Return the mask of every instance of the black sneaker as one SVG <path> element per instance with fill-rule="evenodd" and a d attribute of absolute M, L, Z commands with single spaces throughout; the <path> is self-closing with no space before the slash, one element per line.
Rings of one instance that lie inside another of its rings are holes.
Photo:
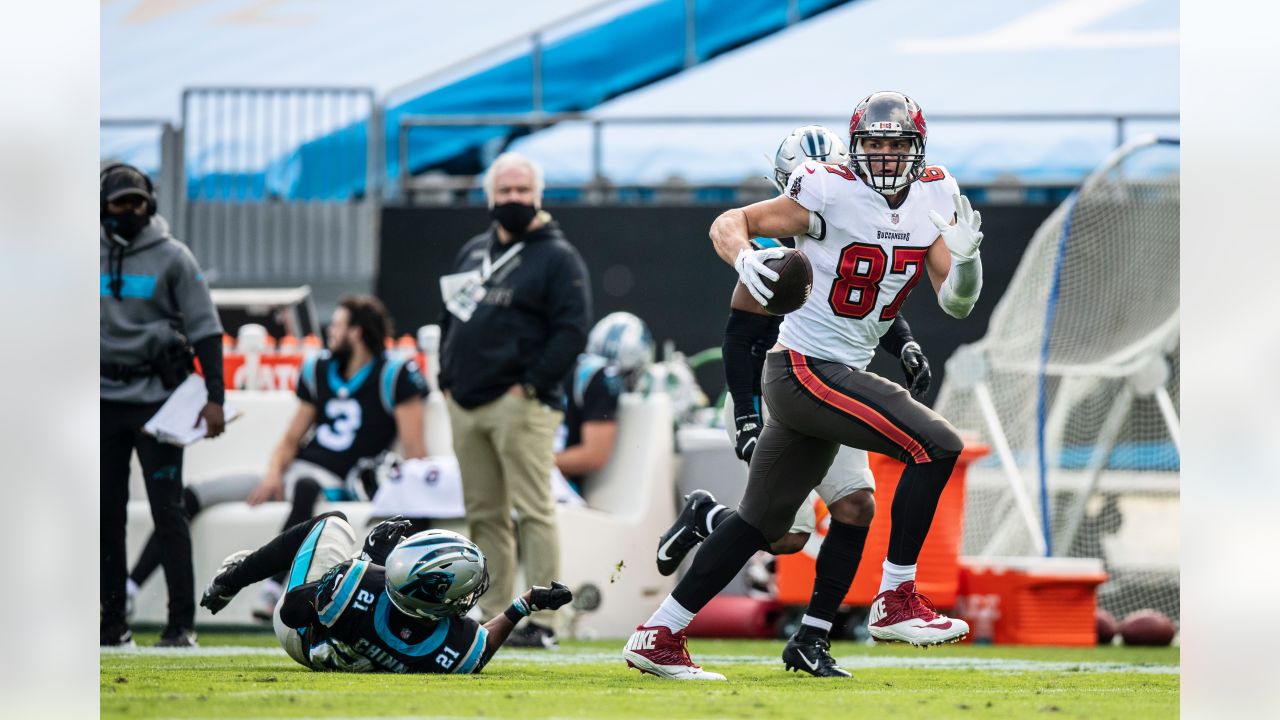
<path fill-rule="evenodd" d="M 136 648 L 130 628 L 126 625 L 111 625 L 109 626 L 100 626 L 100 647 L 131 648 Z"/>
<path fill-rule="evenodd" d="M 210 582 L 203 594 L 200 605 L 215 614 L 224 608 L 235 596 L 239 591 L 240 587 L 234 587 L 224 579 L 227 572 L 237 567 L 252 551 L 245 550 L 234 553 L 225 559 L 220 567 L 219 571 Z"/>
<path fill-rule="evenodd" d="M 660 538 L 656 556 L 657 567 L 661 575 L 668 576 L 672 574 L 691 550 L 704 540 L 707 534 L 704 528 L 698 527 L 697 519 L 700 507 L 708 503 L 715 504 L 715 499 L 708 491 L 698 489 L 685 496 L 685 505 L 674 523 Z"/>
<path fill-rule="evenodd" d="M 522 647 L 548 649 L 554 649 L 559 646 L 554 631 L 548 628 L 529 622 L 522 627 L 512 632 L 505 644 L 509 647 Z"/>
<path fill-rule="evenodd" d="M 198 647 L 196 632 L 189 628 L 170 626 L 166 626 L 162 632 L 159 640 L 156 642 L 155 647 L 178 648 L 193 648 Z"/>
<path fill-rule="evenodd" d="M 790 639 L 783 651 L 782 658 L 786 669 L 802 671 L 817 677 L 853 677 L 850 673 L 839 667 L 829 653 L 830 643 L 825 637 L 802 638 L 799 633 Z"/>

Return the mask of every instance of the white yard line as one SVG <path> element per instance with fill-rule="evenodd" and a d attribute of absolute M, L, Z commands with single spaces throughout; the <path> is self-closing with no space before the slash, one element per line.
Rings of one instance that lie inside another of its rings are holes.
<path fill-rule="evenodd" d="M 894 669 L 973 670 L 1016 673 L 1025 672 L 1130 672 L 1154 674 L 1181 674 L 1178 665 L 1156 665 L 1114 662 L 1070 661 L 1043 661 L 1005 658 L 902 656 L 853 655 L 836 658 L 841 666 L 851 670 Z M 561 649 L 556 651 L 509 649 L 499 653 L 489 667 L 499 667 L 510 662 L 531 662 L 560 665 L 577 664 L 622 663 L 619 653 L 590 650 L 578 651 Z M 101 649 L 102 656 L 181 657 L 197 656 L 208 657 L 226 657 L 243 656 L 284 658 L 286 653 L 277 648 L 241 646 L 215 646 L 186 649 L 157 648 L 149 647 L 133 649 Z M 776 656 L 698 654 L 694 660 L 704 665 L 727 664 L 768 665 L 781 664 Z"/>

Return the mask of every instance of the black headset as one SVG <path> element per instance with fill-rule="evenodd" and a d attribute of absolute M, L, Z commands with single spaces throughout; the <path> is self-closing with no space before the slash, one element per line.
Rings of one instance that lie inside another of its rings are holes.
<path fill-rule="evenodd" d="M 112 163 L 103 168 L 100 172 L 100 217 L 105 217 L 107 210 L 107 201 L 105 191 L 105 181 L 111 172 L 122 169 L 127 169 L 135 172 L 143 178 L 147 195 L 147 217 L 155 216 L 157 210 L 156 195 L 152 180 L 147 174 L 136 167 L 126 163 Z"/>

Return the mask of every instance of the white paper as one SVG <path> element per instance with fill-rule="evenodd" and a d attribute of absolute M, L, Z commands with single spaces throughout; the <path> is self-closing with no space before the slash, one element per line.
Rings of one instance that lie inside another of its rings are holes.
<path fill-rule="evenodd" d="M 187 446 L 205 437 L 207 433 L 207 425 L 202 417 L 196 425 L 200 411 L 208 401 L 207 390 L 202 376 L 192 374 L 177 387 L 158 411 L 144 426 L 143 431 L 163 442 L 180 446 Z M 223 404 L 224 421 L 228 423 L 239 417 L 240 411 L 227 404 Z"/>

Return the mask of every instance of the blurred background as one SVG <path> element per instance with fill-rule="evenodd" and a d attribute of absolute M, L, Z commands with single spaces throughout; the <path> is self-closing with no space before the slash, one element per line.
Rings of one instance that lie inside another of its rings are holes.
<path fill-rule="evenodd" d="M 161 208 L 218 287 L 310 287 L 320 317 L 326 317 L 342 291 L 375 291 L 385 300 L 403 334 L 435 320 L 441 309 L 435 282 L 464 240 L 482 228 L 486 216 L 477 175 L 501 150 L 519 150 L 545 165 L 548 205 L 589 263 L 597 318 L 617 309 L 634 312 L 687 356 L 719 344 L 733 274 L 715 258 L 705 234 L 713 218 L 728 207 L 770 197 L 767 159 L 790 129 L 817 121 L 844 135 L 856 101 L 877 89 L 902 89 L 921 103 L 930 122 L 928 161 L 948 167 L 987 219 L 987 294 L 967 323 L 948 323 L 927 293 L 916 293 L 904 310 L 932 357 L 944 360 L 959 344 L 978 338 L 1035 228 L 1108 153 L 1138 133 L 1178 134 L 1178 7 L 1172 0 L 1058 0 L 970 3 L 808 0 L 552 0 L 535 4 L 498 0 L 456 6 L 395 0 L 368 5 L 344 2 L 118 0 L 102 4 L 101 159 L 135 163 L 158 178 Z M 697 377 L 710 392 L 723 382 L 710 364 Z"/>

